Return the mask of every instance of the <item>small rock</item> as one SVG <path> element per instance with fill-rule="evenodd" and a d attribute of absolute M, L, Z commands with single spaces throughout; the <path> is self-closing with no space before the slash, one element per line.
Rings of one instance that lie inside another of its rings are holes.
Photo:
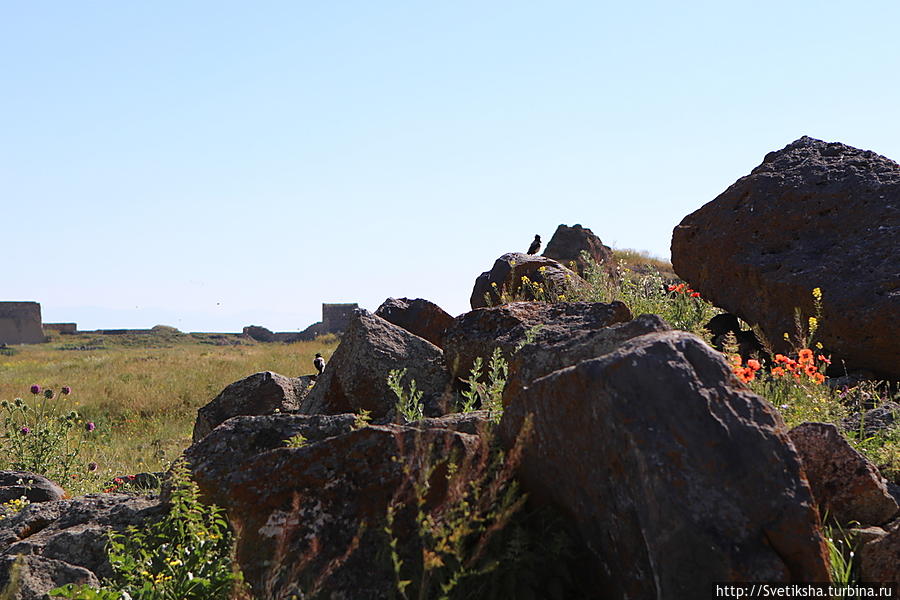
<path fill-rule="evenodd" d="M 370 411 L 373 419 L 391 418 L 397 399 L 386 382 L 390 370 L 408 369 L 402 384 L 407 387 L 413 379 L 423 394 L 422 401 L 427 415 L 434 416 L 445 413 L 444 405 L 448 403 L 449 379 L 441 349 L 430 342 L 363 309 L 359 309 L 352 315 L 350 323 L 324 372 L 302 403 L 300 411 L 304 414 L 331 414 L 356 413 L 362 409 Z"/>
<path fill-rule="evenodd" d="M 229 385 L 210 402 L 198 410 L 192 438 L 195 442 L 201 439 L 221 423 L 234 416 L 271 414 L 277 412 L 299 410 L 302 401 L 308 393 L 313 381 L 309 375 L 296 378 L 289 378 L 270 371 L 255 373 Z"/>
<path fill-rule="evenodd" d="M 900 518 L 885 527 L 885 534 L 863 544 L 859 551 L 861 580 L 865 582 L 878 583 L 893 583 L 900 586 Z"/>
<path fill-rule="evenodd" d="M 877 468 L 851 447 L 833 424 L 806 422 L 792 429 L 789 435 L 800 456 L 814 496 L 822 514 L 826 514 L 842 525 L 855 521 L 862 525 L 882 525 L 898 513 L 898 505 L 887 489 L 885 480 L 879 473 Z"/>
<path fill-rule="evenodd" d="M 453 323 L 453 317 L 435 304 L 425 299 L 389 298 L 376 310 L 375 315 L 380 317 L 430 342 L 440 348 L 445 330 Z"/>
<path fill-rule="evenodd" d="M 597 265 L 604 269 L 608 274 L 612 275 L 615 269 L 613 253 L 610 247 L 606 246 L 592 231 L 577 224 L 571 227 L 560 224 L 543 252 L 543 256 L 553 259 L 565 266 L 571 267 L 582 276 L 587 265 L 581 253 L 586 252 Z"/>
<path fill-rule="evenodd" d="M 0 471 L 0 504 L 24 496 L 32 503 L 54 501 L 63 499 L 66 493 L 60 486 L 43 476 L 34 473 L 18 471 Z"/>
<path fill-rule="evenodd" d="M 541 284 L 548 293 L 563 294 L 569 285 L 586 285 L 582 278 L 556 261 L 546 257 L 519 253 L 507 253 L 496 260 L 491 270 L 481 274 L 476 280 L 470 300 L 470 304 L 473 309 L 499 305 L 502 301 L 501 294 L 506 294 L 514 298 L 525 300 L 535 300 L 534 295 L 529 288 L 523 287 L 522 277 L 527 277 L 534 283 Z"/>

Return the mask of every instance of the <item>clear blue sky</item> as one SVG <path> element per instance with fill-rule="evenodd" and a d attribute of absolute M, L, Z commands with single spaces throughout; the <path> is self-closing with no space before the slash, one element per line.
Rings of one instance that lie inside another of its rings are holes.
<path fill-rule="evenodd" d="M 235 331 L 251 323 L 289 332 L 319 320 L 321 303 L 355 301 L 372 310 L 387 296 L 426 297 L 456 315 L 466 310 L 474 278 L 505 251 L 524 251 L 536 232 L 548 240 L 558 224 L 582 223 L 614 247 L 643 249 L 667 259 L 672 227 L 761 162 L 763 156 L 805 134 L 872 150 L 900 160 L 900 2 L 767 1 L 747 2 L 200 2 L 23 2 L 0 0 L 0 185 L 3 243 L 0 299 L 41 301 L 45 321 L 77 321 L 82 329 L 171 325 L 186 331 Z"/>

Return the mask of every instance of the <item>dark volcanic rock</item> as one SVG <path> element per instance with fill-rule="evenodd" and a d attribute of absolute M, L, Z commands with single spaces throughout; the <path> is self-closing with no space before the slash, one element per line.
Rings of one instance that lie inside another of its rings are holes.
<path fill-rule="evenodd" d="M 302 401 L 309 391 L 312 381 L 310 377 L 289 378 L 270 371 L 256 373 L 229 385 L 208 404 L 199 409 L 193 432 L 193 442 L 200 440 L 219 424 L 232 417 L 240 415 L 258 415 L 271 414 L 277 411 L 298 411 Z"/>
<path fill-rule="evenodd" d="M 592 331 L 631 320 L 632 314 L 622 302 L 616 301 L 609 304 L 581 302 L 552 304 L 541 302 L 517 302 L 496 307 L 476 309 L 457 317 L 444 336 L 445 359 L 454 378 L 464 378 L 468 376 L 475 358 L 480 357 L 487 361 L 494 349 L 499 347 L 507 358 L 511 357 L 519 346 L 525 343 L 528 335 L 532 336 L 535 345 L 554 344 L 564 344 L 567 338 L 580 338 L 593 335 Z"/>
<path fill-rule="evenodd" d="M 675 331 L 644 335 L 624 343 L 617 351 L 537 379 L 508 400 L 499 431 L 507 442 L 519 431 L 526 416 L 532 414 L 533 430 L 518 473 L 524 490 L 537 500 L 551 503 L 571 517 L 593 555 L 595 568 L 605 576 L 610 598 L 707 598 L 713 581 L 828 581 L 826 545 L 821 535 L 819 517 L 799 461 L 780 416 L 769 404 L 740 385 L 721 356 L 694 335 Z"/>
<path fill-rule="evenodd" d="M 82 567 L 74 566 L 65 562 L 36 555 L 23 555 L 19 557 L 11 556 L 0 556 L 0 589 L 4 600 L 44 600 L 51 589 L 70 583 L 77 585 L 86 584 L 96 588 L 100 586 L 98 579 L 91 571 Z"/>
<path fill-rule="evenodd" d="M 229 479 L 236 466 L 263 452 L 288 446 L 286 440 L 301 434 L 311 443 L 352 431 L 356 417 L 352 414 L 328 415 L 279 414 L 260 416 L 242 416 L 231 418 L 201 440 L 193 444 L 185 451 L 184 456 L 206 502 L 228 508 L 229 498 L 227 494 Z"/>
<path fill-rule="evenodd" d="M 860 433 L 866 438 L 886 432 L 894 428 L 900 427 L 900 404 L 892 401 L 884 401 L 883 403 L 862 413 L 855 413 L 843 420 L 842 427 L 843 431 Z"/>
<path fill-rule="evenodd" d="M 815 499 L 822 514 L 827 514 L 843 526 L 855 521 L 863 525 L 882 525 L 898 513 L 898 504 L 888 491 L 886 483 L 876 467 L 849 445 L 833 424 L 806 422 L 792 429 L 789 434 L 800 456 Z"/>
<path fill-rule="evenodd" d="M 584 322 L 551 322 L 541 329 L 539 343 L 526 344 L 510 361 L 508 378 L 504 393 L 504 403 L 533 381 L 560 369 L 577 364 L 581 361 L 601 356 L 613 351 L 626 341 L 645 334 L 670 330 L 670 326 L 657 315 L 642 315 L 633 320 L 604 327 L 587 326 Z"/>
<path fill-rule="evenodd" d="M 138 526 L 161 517 L 165 511 L 158 498 L 113 494 L 94 494 L 73 499 L 30 504 L 19 512 L 0 521 L 0 555 L 4 560 L 17 555 L 27 555 L 31 576 L 40 584 L 29 584 L 35 592 L 41 594 L 58 585 L 69 583 L 94 583 L 99 579 L 113 575 L 107 556 L 106 547 L 109 530 L 121 531 L 132 525 Z M 44 575 L 40 575 L 41 569 L 48 569 Z M 23 595 L 16 598 L 40 597 Z"/>
<path fill-rule="evenodd" d="M 237 543 L 237 559 L 246 578 L 254 590 L 254 598 L 285 598 L 303 592 L 326 598 L 360 598 L 375 599 L 393 597 L 394 574 L 385 554 L 386 540 L 383 529 L 388 506 L 411 485 L 403 465 L 415 465 L 426 456 L 443 457 L 453 454 L 461 464 L 487 450 L 478 437 L 443 427 L 430 427 L 428 418 L 415 427 L 371 426 L 314 442 L 300 448 L 281 448 L 235 463 L 226 484 L 230 519 L 241 533 Z M 446 471 L 434 470 L 428 502 L 440 502 L 448 487 L 440 483 Z M 405 501 L 396 517 L 398 529 L 412 527 L 411 516 L 402 507 L 416 505 Z M 408 544 L 410 536 L 401 536 L 400 545 Z"/>
<path fill-rule="evenodd" d="M 0 504 L 25 496 L 31 503 L 61 500 L 65 495 L 65 491 L 57 484 L 43 476 L 34 473 L 18 471 L 0 471 Z"/>
<path fill-rule="evenodd" d="M 441 347 L 444 332 L 453 322 L 453 317 L 435 304 L 425 299 L 389 298 L 376 310 L 375 315 L 380 317 L 414 334 L 427 340 L 436 346 Z"/>
<path fill-rule="evenodd" d="M 427 415 L 433 416 L 444 413 L 445 394 L 449 393 L 449 374 L 446 370 L 442 351 L 432 343 L 362 309 L 355 312 L 348 327 L 322 375 L 302 403 L 301 412 L 305 414 L 329 414 L 354 413 L 362 409 L 370 411 L 373 418 L 378 419 L 392 415 L 397 398 L 387 385 L 386 378 L 391 370 L 408 369 L 402 385 L 406 386 L 415 379 L 418 389 L 424 392 L 423 401 Z"/>
<path fill-rule="evenodd" d="M 859 551 L 860 574 L 862 582 L 883 583 L 894 583 L 900 586 L 900 518 L 886 526 L 884 534 L 864 543 Z"/>
<path fill-rule="evenodd" d="M 822 288 L 823 316 L 816 337 L 837 360 L 845 360 L 848 369 L 867 368 L 897 379 L 900 373 L 900 251 L 900 164 L 872 152 L 804 137 L 777 152 L 769 153 L 761 164 L 711 202 L 684 218 L 673 232 L 672 257 L 674 270 L 710 301 L 749 322 L 759 324 L 776 351 L 784 352 L 783 332 L 794 334 L 794 308 L 801 308 L 805 316 L 813 316 L 812 289 Z"/>
<path fill-rule="evenodd" d="M 530 289 L 524 288 L 522 284 L 522 277 L 526 276 L 533 282 L 541 284 L 551 293 L 563 293 L 570 283 L 577 285 L 585 283 L 580 277 L 553 259 L 521 253 L 507 253 L 496 260 L 491 270 L 481 274 L 476 280 L 470 300 L 470 304 L 473 309 L 501 304 L 501 292 L 516 298 L 521 296 L 525 300 L 535 299 Z"/>
<path fill-rule="evenodd" d="M 595 235 L 592 231 L 577 224 L 571 227 L 560 224 L 543 252 L 543 256 L 553 259 L 568 267 L 572 267 L 574 262 L 574 270 L 580 274 L 584 274 L 586 263 L 580 253 L 585 252 L 599 265 L 603 266 L 608 273 L 612 274 L 615 267 L 611 248 L 603 244 L 599 237 Z"/>

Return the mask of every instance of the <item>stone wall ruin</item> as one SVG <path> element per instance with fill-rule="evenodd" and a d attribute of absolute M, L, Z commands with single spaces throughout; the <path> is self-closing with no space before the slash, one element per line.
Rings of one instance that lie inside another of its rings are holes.
<path fill-rule="evenodd" d="M 19 344 L 42 343 L 46 341 L 42 326 L 42 320 L 40 304 L 36 302 L 0 302 L 0 344 Z"/>

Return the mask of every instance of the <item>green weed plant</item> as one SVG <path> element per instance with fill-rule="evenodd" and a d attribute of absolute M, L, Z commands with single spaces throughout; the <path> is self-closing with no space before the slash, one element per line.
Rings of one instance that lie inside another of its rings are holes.
<path fill-rule="evenodd" d="M 503 412 L 502 396 L 508 375 L 508 362 L 504 357 L 499 346 L 493 352 L 488 363 L 487 372 L 483 374 L 484 362 L 480 356 L 475 359 L 468 378 L 463 380 L 468 389 L 462 391 L 462 401 L 460 405 L 461 412 L 466 413 L 473 411 L 477 406 L 489 411 L 490 418 L 498 423 Z"/>
<path fill-rule="evenodd" d="M 400 417 L 408 423 L 418 421 L 424 418 L 424 408 L 421 402 L 423 392 L 417 389 L 417 385 L 414 379 L 410 380 L 408 389 L 403 386 L 402 380 L 406 376 L 407 368 L 397 370 L 391 370 L 388 375 L 387 380 L 387 385 L 395 395 L 397 399 L 395 406 L 398 417 Z"/>
<path fill-rule="evenodd" d="M 529 420 L 523 428 L 515 445 L 509 453 L 503 453 L 486 430 L 481 433 L 479 450 L 461 459 L 452 453 L 437 453 L 424 442 L 405 458 L 403 465 L 405 481 L 387 509 L 385 531 L 398 596 L 406 600 L 444 600 L 485 597 L 484 587 L 493 581 L 487 576 L 504 566 L 498 558 L 502 555 L 494 545 L 512 518 L 524 505 L 525 499 L 513 477 L 531 428 Z M 412 539 L 399 537 L 397 523 L 399 514 L 408 514 L 411 507 L 415 525 Z M 445 490 L 439 501 L 434 501 L 434 487 Z"/>
<path fill-rule="evenodd" d="M 71 584 L 52 590 L 50 594 L 55 597 L 80 600 L 132 598 L 142 600 L 221 600 L 227 597 L 242 580 L 233 567 L 233 540 L 222 510 L 200 502 L 197 486 L 190 478 L 187 468 L 181 461 L 172 466 L 170 508 L 166 516 L 141 528 L 131 527 L 125 531 L 109 534 L 108 557 L 115 575 L 98 590 L 85 585 L 78 586 Z"/>

